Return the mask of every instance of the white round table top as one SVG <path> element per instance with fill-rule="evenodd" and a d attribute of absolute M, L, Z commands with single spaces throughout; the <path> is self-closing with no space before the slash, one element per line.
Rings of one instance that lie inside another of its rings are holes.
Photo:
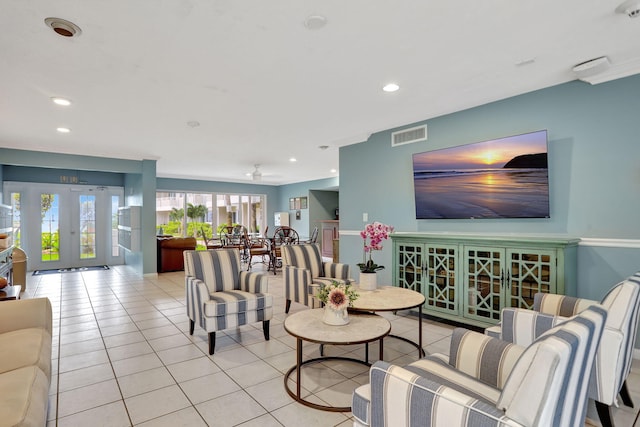
<path fill-rule="evenodd" d="M 391 327 L 389 320 L 374 314 L 358 313 L 349 313 L 349 324 L 337 326 L 325 324 L 323 320 L 324 308 L 319 308 L 300 311 L 290 315 L 284 320 L 284 328 L 290 335 L 307 341 L 324 344 L 330 344 L 345 345 L 370 342 L 381 338 L 389 334 Z"/>
<path fill-rule="evenodd" d="M 425 303 L 425 297 L 420 293 L 409 289 L 392 286 L 378 286 L 376 290 L 368 291 L 361 290 L 357 285 L 354 287 L 359 296 L 353 303 L 353 309 L 368 311 L 391 311 L 407 309 L 417 307 Z"/>

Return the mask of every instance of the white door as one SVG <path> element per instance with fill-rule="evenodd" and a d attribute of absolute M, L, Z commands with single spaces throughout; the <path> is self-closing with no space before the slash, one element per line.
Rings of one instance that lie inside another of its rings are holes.
<path fill-rule="evenodd" d="M 5 200 L 15 201 L 19 196 L 20 247 L 28 254 L 28 270 L 45 269 L 53 269 L 122 264 L 122 254 L 117 245 L 117 229 L 114 217 L 123 199 L 123 189 L 119 187 L 105 187 L 20 183 L 5 183 Z"/>

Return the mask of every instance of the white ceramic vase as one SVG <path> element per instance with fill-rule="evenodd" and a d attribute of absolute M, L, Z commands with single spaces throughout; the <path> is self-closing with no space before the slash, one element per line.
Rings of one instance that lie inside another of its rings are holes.
<path fill-rule="evenodd" d="M 359 290 L 368 291 L 375 290 L 377 287 L 377 273 L 366 273 L 360 272 Z"/>
<path fill-rule="evenodd" d="M 324 309 L 323 322 L 329 325 L 338 326 L 345 325 L 349 323 L 348 313 L 347 309 L 339 310 L 334 310 L 327 305 L 325 305 Z"/>

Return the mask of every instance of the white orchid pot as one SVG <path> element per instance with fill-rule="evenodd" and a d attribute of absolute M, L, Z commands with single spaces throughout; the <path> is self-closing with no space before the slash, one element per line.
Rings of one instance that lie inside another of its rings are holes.
<path fill-rule="evenodd" d="M 365 291 L 371 291 L 377 289 L 377 273 L 366 273 L 360 272 L 359 289 Z"/>

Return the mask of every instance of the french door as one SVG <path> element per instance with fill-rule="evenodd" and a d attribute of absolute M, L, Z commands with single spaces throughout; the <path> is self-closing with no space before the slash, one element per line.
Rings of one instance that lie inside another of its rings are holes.
<path fill-rule="evenodd" d="M 23 183 L 11 182 L 4 185 L 4 198 L 11 201 L 19 223 L 20 246 L 27 253 L 29 270 L 44 269 L 54 269 L 118 264 L 122 264 L 122 254 L 117 245 L 117 229 L 116 218 L 118 206 L 122 205 L 124 190 L 120 187 L 103 187 Z"/>

